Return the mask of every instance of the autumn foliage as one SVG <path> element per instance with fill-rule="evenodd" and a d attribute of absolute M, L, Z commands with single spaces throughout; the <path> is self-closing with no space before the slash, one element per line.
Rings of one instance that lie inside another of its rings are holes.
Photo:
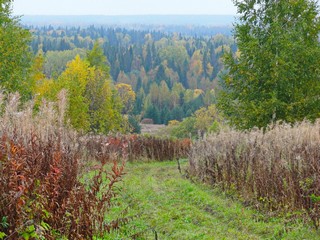
<path fill-rule="evenodd" d="M 124 173 L 124 165 L 110 159 L 96 164 L 93 158 L 87 159 L 77 134 L 59 123 L 63 123 L 64 107 L 60 105 L 54 106 L 44 103 L 37 114 L 32 114 L 32 103 L 19 110 L 19 95 L 10 95 L 4 105 L 5 110 L 0 119 L 0 193 L 0 239 L 4 236 L 9 239 L 31 238 L 44 239 L 56 239 L 63 236 L 69 239 L 91 239 L 95 236 L 101 236 L 120 226 L 126 219 L 115 219 L 107 222 L 105 218 L 112 203 L 112 199 L 118 191 L 115 187 L 116 183 L 120 181 Z M 64 97 L 60 95 L 60 104 L 64 103 Z"/>
<path fill-rule="evenodd" d="M 0 118 L 0 238 L 17 239 L 22 238 L 26 239 L 35 238 L 56 239 L 60 237 L 66 237 L 70 239 L 90 239 L 94 237 L 101 237 L 127 223 L 128 219 L 124 218 L 118 218 L 107 221 L 106 217 L 115 197 L 119 190 L 116 186 L 124 174 L 124 164 L 125 160 L 148 159 L 163 161 L 187 156 L 191 145 L 190 139 L 180 140 L 174 140 L 132 135 L 128 136 L 121 135 L 115 136 L 80 135 L 66 126 L 64 116 L 67 109 L 66 92 L 62 91 L 57 98 L 57 103 L 43 102 L 34 113 L 34 103 L 30 102 L 21 105 L 18 94 L 0 95 L 0 102 L 4 110 Z"/>

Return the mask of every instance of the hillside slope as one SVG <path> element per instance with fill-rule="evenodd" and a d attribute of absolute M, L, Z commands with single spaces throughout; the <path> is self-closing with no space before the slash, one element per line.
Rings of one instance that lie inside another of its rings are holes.
<path fill-rule="evenodd" d="M 161 163 L 136 163 L 127 165 L 127 174 L 124 178 L 122 192 L 119 197 L 117 206 L 113 208 L 112 214 L 120 215 L 126 209 L 126 216 L 131 219 L 128 225 L 123 228 L 118 233 L 114 233 L 107 238 L 112 239 L 224 239 L 320 239 L 320 233 L 313 230 L 298 222 L 290 223 L 284 219 L 279 218 L 269 217 L 248 208 L 221 193 L 201 184 L 194 183 L 180 175 L 176 162 L 163 162 Z M 187 161 L 182 162 L 182 168 L 187 168 Z"/>

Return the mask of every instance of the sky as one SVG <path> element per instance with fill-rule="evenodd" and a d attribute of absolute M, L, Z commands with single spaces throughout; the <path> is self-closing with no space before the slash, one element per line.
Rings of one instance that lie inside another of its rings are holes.
<path fill-rule="evenodd" d="M 13 9 L 14 14 L 19 15 L 236 15 L 236 9 L 231 0 L 14 0 Z"/>

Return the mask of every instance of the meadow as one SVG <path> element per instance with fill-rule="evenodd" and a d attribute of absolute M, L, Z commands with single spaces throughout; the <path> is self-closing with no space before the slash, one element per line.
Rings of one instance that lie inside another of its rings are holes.
<path fill-rule="evenodd" d="M 61 92 L 57 103 L 44 102 L 37 106 L 33 101 L 23 104 L 19 103 L 19 94 L 1 95 L 3 111 L 0 121 L 1 140 L 0 145 L 0 170 L 1 212 L 0 239 L 185 239 L 318 239 L 320 235 L 317 229 L 319 225 L 319 163 L 318 159 L 319 123 L 312 124 L 307 122 L 291 127 L 287 125 L 277 125 L 265 132 L 257 130 L 246 132 L 229 130 L 205 137 L 196 141 L 158 138 L 154 136 L 130 135 L 112 135 L 108 136 L 83 134 L 74 131 L 64 123 L 65 95 Z"/>

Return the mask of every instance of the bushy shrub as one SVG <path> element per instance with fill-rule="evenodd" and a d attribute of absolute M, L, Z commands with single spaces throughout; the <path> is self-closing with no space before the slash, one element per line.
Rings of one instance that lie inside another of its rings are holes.
<path fill-rule="evenodd" d="M 0 238 L 4 236 L 9 239 L 25 238 L 48 239 L 56 239 L 60 237 L 66 237 L 70 239 L 91 239 L 95 236 L 100 236 L 118 227 L 126 219 L 116 219 L 110 222 L 105 222 L 105 217 L 115 195 L 115 183 L 121 180 L 124 169 L 123 165 L 118 166 L 118 162 L 113 162 L 110 172 L 106 170 L 107 161 L 100 159 L 101 164 L 89 166 L 85 157 L 82 145 L 76 132 L 64 126 L 64 115 L 66 103 L 65 93 L 60 93 L 58 104 L 44 102 L 37 113 L 33 114 L 33 104 L 29 103 L 22 107 L 19 101 L 19 95 L 13 93 L 7 97 L 0 93 L 1 104 L 4 110 L 0 118 L 0 226 Z M 82 180 L 91 171 L 90 181 Z"/>
<path fill-rule="evenodd" d="M 170 134 L 172 137 L 181 138 L 196 137 L 198 132 L 196 128 L 195 129 L 196 118 L 194 117 L 190 117 L 186 118 L 181 122 L 175 125 L 171 126 L 169 126 L 169 130 Z"/>

